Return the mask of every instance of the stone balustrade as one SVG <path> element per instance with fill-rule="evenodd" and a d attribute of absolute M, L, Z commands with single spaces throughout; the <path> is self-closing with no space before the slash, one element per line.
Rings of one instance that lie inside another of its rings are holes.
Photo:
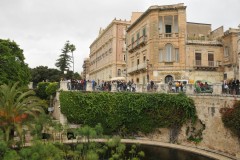
<path fill-rule="evenodd" d="M 156 84 L 156 89 L 152 90 L 150 90 L 151 92 L 166 93 L 172 93 L 171 87 L 167 84 Z M 210 93 L 207 94 L 220 95 L 222 94 L 222 84 L 220 83 L 213 83 L 215 84 L 211 85 L 213 91 L 214 92 Z M 187 95 L 197 94 L 199 93 L 195 93 L 195 88 L 193 84 L 186 84 L 184 91 Z M 60 81 L 60 90 L 67 91 L 71 88 L 68 87 L 70 86 L 69 82 L 65 81 Z M 138 84 L 137 83 L 135 92 L 148 92 L 147 90 L 147 86 L 142 84 Z M 93 91 L 92 84 L 91 82 L 87 82 L 86 91 Z M 111 90 L 111 92 L 117 92 L 117 85 L 116 83 L 112 83 Z"/>

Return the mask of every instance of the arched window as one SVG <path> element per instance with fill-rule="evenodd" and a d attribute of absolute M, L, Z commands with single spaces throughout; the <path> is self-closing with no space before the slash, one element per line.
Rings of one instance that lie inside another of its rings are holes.
<path fill-rule="evenodd" d="M 165 83 L 167 84 L 172 81 L 173 81 L 173 77 L 171 75 L 167 75 L 165 78 Z"/>
<path fill-rule="evenodd" d="M 165 54 L 166 52 L 165 56 L 167 56 L 165 58 L 166 62 L 172 62 L 173 46 L 171 44 L 167 44 L 165 47 Z"/>

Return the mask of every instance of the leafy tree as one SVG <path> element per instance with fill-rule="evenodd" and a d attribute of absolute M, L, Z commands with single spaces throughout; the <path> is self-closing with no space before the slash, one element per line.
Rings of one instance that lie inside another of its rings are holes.
<path fill-rule="evenodd" d="M 12 134 L 15 130 L 16 131 L 20 139 L 21 140 L 22 140 L 23 130 L 22 125 L 23 127 L 24 122 L 31 121 L 31 117 L 32 117 L 36 118 L 38 114 L 43 112 L 43 108 L 42 107 L 46 105 L 40 100 L 40 99 L 35 96 L 35 92 L 32 90 L 27 90 L 20 87 L 18 87 L 18 83 L 17 82 L 12 85 L 8 85 L 4 84 L 0 86 L 0 128 L 3 130 L 4 134 L 4 140 L 8 143 L 13 139 L 11 132 Z"/>
<path fill-rule="evenodd" d="M 31 74 L 32 78 L 31 80 L 35 85 L 40 82 L 42 82 L 48 80 L 50 82 L 56 82 L 60 81 L 62 75 L 61 71 L 60 71 L 57 69 L 48 68 L 47 66 L 38 66 L 38 67 L 31 69 Z"/>
<path fill-rule="evenodd" d="M 62 50 L 62 54 L 60 54 L 60 56 L 55 65 L 55 66 L 59 68 L 62 73 L 64 73 L 64 72 L 66 69 L 71 67 L 71 63 L 73 63 L 73 53 L 76 49 L 75 46 L 68 41 L 67 41 L 64 46 Z M 69 54 L 70 51 L 72 54 L 72 58 Z"/>
<path fill-rule="evenodd" d="M 23 53 L 23 50 L 19 48 L 19 46 L 13 41 L 0 39 L 0 83 L 3 84 L 3 83 L 14 82 L 12 83 L 19 81 L 20 84 L 22 85 L 26 85 L 29 83 L 30 77 L 30 71 L 27 64 L 23 61 L 25 60 Z"/>

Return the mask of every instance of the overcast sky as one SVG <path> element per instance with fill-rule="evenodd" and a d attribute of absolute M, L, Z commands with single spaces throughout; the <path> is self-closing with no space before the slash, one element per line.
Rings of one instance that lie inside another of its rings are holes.
<path fill-rule="evenodd" d="M 75 64 L 75 71 L 81 72 L 82 70 L 83 59 L 88 57 L 90 51 L 89 47 L 92 42 L 97 38 L 100 27 L 105 28 L 114 18 L 130 20 L 131 12 L 144 12 L 152 5 L 164 5 L 180 3 L 184 3 L 187 7 L 187 21 L 190 22 L 207 23 L 212 24 L 212 28 L 213 30 L 220 26 L 224 25 L 224 30 L 226 30 L 230 27 L 237 28 L 240 23 L 240 0 L 0 0 L 0 39 L 8 39 L 13 40 L 24 50 L 25 62 L 28 63 L 31 68 L 42 65 L 51 68 L 56 68 L 55 64 L 67 39 L 76 46 L 76 51 L 74 52 Z"/>

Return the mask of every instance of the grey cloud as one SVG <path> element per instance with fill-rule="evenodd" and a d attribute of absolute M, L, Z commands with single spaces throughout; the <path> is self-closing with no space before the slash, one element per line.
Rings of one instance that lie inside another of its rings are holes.
<path fill-rule="evenodd" d="M 184 2 L 187 7 L 187 20 L 195 22 L 211 23 L 214 29 L 222 25 L 227 29 L 230 27 L 237 27 L 240 22 L 239 12 L 240 4 L 240 0 L 180 0 L 106 0 L 102 1 L 98 0 L 89 0 L 87 1 L 77 0 L 0 0 L 0 38 L 7 39 L 11 39 L 17 42 L 24 50 L 26 61 L 30 67 L 35 67 L 41 65 L 47 65 L 53 68 L 64 44 L 67 40 L 76 45 L 76 50 L 74 55 L 76 60 L 75 65 L 76 71 L 81 71 L 84 58 L 88 57 L 90 44 L 97 38 L 99 29 L 101 27 L 105 28 L 115 17 L 118 19 L 125 19 L 130 20 L 132 11 L 140 11 L 144 12 L 150 5 L 157 5 L 174 4 Z"/>

